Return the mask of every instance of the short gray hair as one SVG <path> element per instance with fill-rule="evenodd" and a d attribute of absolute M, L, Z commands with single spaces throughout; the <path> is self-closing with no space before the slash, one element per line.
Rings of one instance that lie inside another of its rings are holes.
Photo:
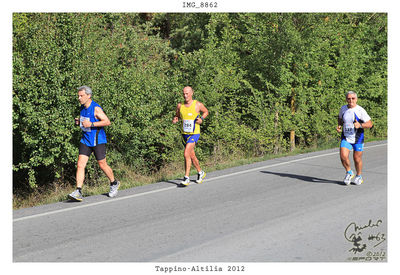
<path fill-rule="evenodd" d="M 78 88 L 78 92 L 82 90 L 84 90 L 87 95 L 92 95 L 92 91 L 90 87 L 88 86 L 84 86 L 86 85 L 82 86 Z"/>
<path fill-rule="evenodd" d="M 355 98 L 358 98 L 357 93 L 353 91 L 348 91 L 346 94 L 346 99 L 349 94 L 353 94 L 357 97 Z"/>

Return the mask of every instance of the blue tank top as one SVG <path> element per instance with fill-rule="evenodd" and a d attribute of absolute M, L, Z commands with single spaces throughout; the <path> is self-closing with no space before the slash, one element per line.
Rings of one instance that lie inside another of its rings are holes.
<path fill-rule="evenodd" d="M 101 107 L 100 105 L 93 101 L 92 101 L 90 106 L 86 109 L 84 105 L 81 105 L 80 110 L 80 126 L 82 130 L 83 135 L 81 140 L 79 141 L 82 143 L 90 147 L 93 147 L 99 144 L 102 144 L 107 143 L 106 135 L 104 129 L 104 127 L 89 127 L 87 128 L 83 127 L 82 122 L 86 120 L 93 122 L 99 121 L 99 120 L 95 118 L 95 107 Z"/>

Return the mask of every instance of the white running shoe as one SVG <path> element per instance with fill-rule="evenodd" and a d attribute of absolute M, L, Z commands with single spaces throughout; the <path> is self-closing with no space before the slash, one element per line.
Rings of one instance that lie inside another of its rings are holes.
<path fill-rule="evenodd" d="M 202 184 L 204 177 L 205 179 L 206 173 L 207 172 L 202 171 L 201 170 L 198 174 L 198 179 L 197 177 L 196 183 L 200 184 L 201 182 Z"/>
<path fill-rule="evenodd" d="M 83 197 L 81 191 L 80 192 L 77 188 L 76 190 L 72 192 L 72 193 L 68 195 L 69 199 L 75 201 L 79 201 L 79 202 L 83 200 Z"/>
<path fill-rule="evenodd" d="M 345 185 L 349 185 L 354 177 L 354 174 L 352 170 L 348 171 L 350 172 L 346 172 L 346 175 L 343 181 Z"/>
<path fill-rule="evenodd" d="M 361 175 L 357 175 L 355 178 L 354 183 L 356 185 L 360 185 L 364 182 L 363 179 Z"/>
<path fill-rule="evenodd" d="M 115 197 L 117 195 L 119 187 L 120 187 L 120 182 L 118 181 L 117 180 L 116 184 L 110 184 L 110 190 L 108 194 L 109 197 Z"/>
<path fill-rule="evenodd" d="M 184 186 L 188 186 L 190 182 L 190 178 L 185 176 L 184 175 L 184 179 L 179 183 Z"/>

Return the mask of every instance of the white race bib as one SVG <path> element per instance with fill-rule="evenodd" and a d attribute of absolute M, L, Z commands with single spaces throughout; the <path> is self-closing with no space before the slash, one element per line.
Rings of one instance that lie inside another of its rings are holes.
<path fill-rule="evenodd" d="M 343 131 L 347 141 L 350 143 L 355 143 L 355 128 L 353 123 L 345 123 L 343 126 Z"/>
<path fill-rule="evenodd" d="M 195 121 L 193 120 L 183 120 L 183 132 L 194 132 Z"/>
<path fill-rule="evenodd" d="M 347 137 L 348 136 L 354 135 L 355 133 L 355 128 L 353 123 L 345 123 L 343 126 L 344 135 Z"/>
<path fill-rule="evenodd" d="M 87 132 L 91 132 L 91 127 L 84 127 L 82 123 L 82 122 L 86 120 L 86 121 L 90 121 L 90 119 L 91 118 L 87 117 L 80 116 L 80 129 L 81 127 L 82 131 Z"/>

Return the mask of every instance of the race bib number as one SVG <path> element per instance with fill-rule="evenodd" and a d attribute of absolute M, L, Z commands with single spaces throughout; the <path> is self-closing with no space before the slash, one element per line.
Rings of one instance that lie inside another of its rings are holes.
<path fill-rule="evenodd" d="M 183 132 L 193 132 L 195 127 L 195 121 L 193 120 L 183 120 Z"/>
<path fill-rule="evenodd" d="M 353 123 L 345 123 L 343 126 L 344 135 L 349 143 L 355 143 L 355 128 Z"/>
<path fill-rule="evenodd" d="M 353 123 L 347 123 L 343 125 L 343 129 L 345 137 L 346 136 L 350 136 L 355 134 L 355 128 Z"/>
<path fill-rule="evenodd" d="M 87 117 L 80 116 L 80 129 L 81 127 L 82 131 L 87 132 L 91 132 L 91 127 L 84 127 L 82 123 L 82 122 L 86 120 L 86 121 L 90 121 L 90 119 L 91 118 Z"/>

